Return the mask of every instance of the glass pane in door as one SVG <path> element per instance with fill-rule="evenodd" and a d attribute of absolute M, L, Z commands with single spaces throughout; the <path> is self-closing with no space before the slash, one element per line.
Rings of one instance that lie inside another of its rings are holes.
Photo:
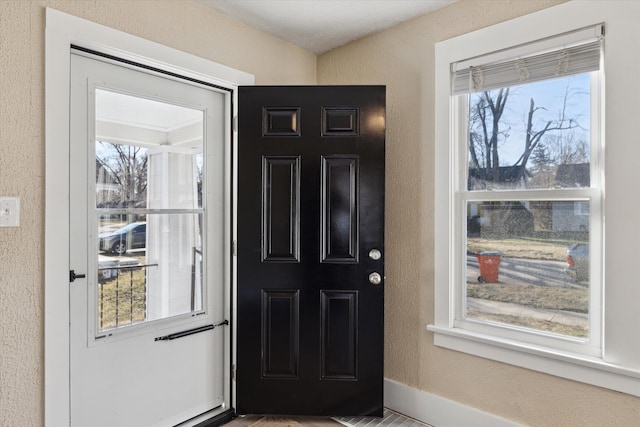
<path fill-rule="evenodd" d="M 203 310 L 203 277 L 202 214 L 155 214 L 138 215 L 136 221 L 122 222 L 128 215 L 116 216 L 115 220 L 100 214 L 98 221 L 101 232 L 99 238 L 97 306 L 97 328 L 98 332 L 197 311 Z"/>
<path fill-rule="evenodd" d="M 97 236 L 97 288 L 94 292 L 97 333 L 151 321 L 203 310 L 203 237 L 204 151 L 203 147 L 204 111 L 100 89 L 96 89 L 95 156 L 95 200 Z"/>

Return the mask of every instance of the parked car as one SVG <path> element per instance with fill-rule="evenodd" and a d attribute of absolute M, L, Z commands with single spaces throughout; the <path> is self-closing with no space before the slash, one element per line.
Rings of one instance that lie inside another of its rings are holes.
<path fill-rule="evenodd" d="M 99 249 L 106 252 L 115 253 L 119 255 L 123 255 L 130 249 L 144 248 L 146 245 L 146 222 L 134 222 L 112 232 L 104 233 L 99 235 Z"/>
<path fill-rule="evenodd" d="M 565 272 L 571 277 L 578 281 L 582 281 L 589 280 L 589 244 L 573 244 L 568 246 Z"/>

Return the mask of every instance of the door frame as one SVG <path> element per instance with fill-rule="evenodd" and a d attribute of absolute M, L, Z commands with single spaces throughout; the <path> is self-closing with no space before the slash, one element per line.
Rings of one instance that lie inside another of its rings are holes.
<path fill-rule="evenodd" d="M 74 45 L 154 68 L 219 86 L 230 90 L 230 111 L 226 120 L 230 125 L 237 114 L 237 86 L 254 84 L 254 76 L 202 58 L 52 9 L 46 8 L 45 46 L 45 228 L 44 271 L 44 419 L 47 426 L 70 425 L 70 345 L 68 277 L 71 269 L 69 254 L 69 179 L 69 103 L 71 46 Z M 236 241 L 235 217 L 236 195 L 229 187 L 226 194 L 232 209 L 225 225 L 227 241 Z M 235 301 L 236 261 L 229 248 L 226 263 L 232 266 L 225 285 L 231 299 Z M 230 363 L 235 365 L 235 311 L 228 300 L 225 305 L 232 318 L 232 325 L 229 351 L 234 356 Z M 234 157 L 237 150 L 237 132 L 229 126 L 226 137 L 231 146 Z M 233 188 L 237 188 L 237 173 L 233 157 L 227 160 L 231 163 L 231 181 Z M 235 400 L 235 383 L 229 375 L 232 407 Z"/>

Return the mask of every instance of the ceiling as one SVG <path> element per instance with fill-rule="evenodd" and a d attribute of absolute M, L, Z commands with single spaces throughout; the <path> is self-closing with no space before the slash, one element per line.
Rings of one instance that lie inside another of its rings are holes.
<path fill-rule="evenodd" d="M 402 22 L 427 13 L 452 3 L 457 0 L 197 0 L 209 7 L 244 23 L 297 45 L 316 54 L 322 53 L 367 35 L 390 27 Z"/>
<path fill-rule="evenodd" d="M 102 89 L 95 89 L 96 112 L 95 132 L 97 141 L 150 148 L 163 151 L 188 153 L 192 154 L 202 152 L 204 121 L 204 112 L 200 110 L 140 97 L 123 94 Z"/>

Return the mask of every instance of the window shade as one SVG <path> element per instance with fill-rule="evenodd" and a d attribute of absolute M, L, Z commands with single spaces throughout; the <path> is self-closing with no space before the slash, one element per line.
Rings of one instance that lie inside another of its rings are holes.
<path fill-rule="evenodd" d="M 542 53 L 526 55 L 514 58 L 507 50 L 499 56 L 510 56 L 510 60 L 496 61 L 490 62 L 492 54 L 465 61 L 462 68 L 460 63 L 452 64 L 452 95 L 458 95 L 471 92 L 477 92 L 562 77 L 599 70 L 602 45 L 602 27 L 599 26 L 591 30 L 600 35 L 574 45 L 546 51 Z M 562 41 L 558 40 L 557 46 L 562 46 Z M 469 65 L 474 62 L 479 65 Z"/>

